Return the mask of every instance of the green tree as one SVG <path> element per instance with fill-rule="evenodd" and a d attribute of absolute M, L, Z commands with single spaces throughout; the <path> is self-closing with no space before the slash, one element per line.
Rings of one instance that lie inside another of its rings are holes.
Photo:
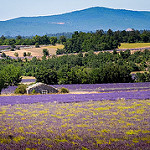
<path fill-rule="evenodd" d="M 150 73 L 146 73 L 148 72 L 144 73 L 136 73 L 135 78 L 136 82 L 150 82 Z"/>
<path fill-rule="evenodd" d="M 57 39 L 57 37 L 52 37 L 50 38 L 50 42 L 52 45 L 56 45 Z"/>
<path fill-rule="evenodd" d="M 47 49 L 43 49 L 43 55 L 45 56 L 49 56 L 49 53 Z"/>
<path fill-rule="evenodd" d="M 31 56 L 31 53 L 29 52 L 28 51 L 27 56 Z"/>
<path fill-rule="evenodd" d="M 60 39 L 60 43 L 64 44 L 62 43 L 66 42 L 66 40 L 67 40 L 65 36 L 60 36 L 59 41 Z"/>
<path fill-rule="evenodd" d="M 57 72 L 51 69 L 44 68 L 40 68 L 38 72 L 36 73 L 35 78 L 36 76 L 36 81 L 39 82 L 41 82 L 47 84 L 56 84 L 57 82 Z"/>
<path fill-rule="evenodd" d="M 0 74 L 0 95 L 2 90 L 5 86 L 5 82 L 3 78 L 1 72 Z"/>
<path fill-rule="evenodd" d="M 27 55 L 25 51 L 23 54 L 23 57 L 26 57 Z"/>
<path fill-rule="evenodd" d="M 20 83 L 22 79 L 21 74 L 22 76 L 21 68 L 19 67 L 17 67 L 13 65 L 6 65 L 8 66 L 4 66 L 6 67 L 2 69 L 3 75 L 2 75 L 5 82 L 6 87 L 7 86 L 11 85 L 9 86 L 18 85 L 18 83 Z"/>
<path fill-rule="evenodd" d="M 40 47 L 38 42 L 35 43 L 35 48 L 39 48 Z"/>
<path fill-rule="evenodd" d="M 7 87 L 9 86 L 18 85 L 18 83 L 20 83 L 22 78 L 21 75 L 22 75 L 21 70 L 21 69 L 13 65 L 8 65 L 0 69 L 0 94 L 2 90 L 2 89 Z"/>
<path fill-rule="evenodd" d="M 19 86 L 16 88 L 14 93 L 17 94 L 25 94 L 26 92 L 26 90 L 27 86 L 23 84 L 19 84 L 21 85 L 17 85 Z"/>
<path fill-rule="evenodd" d="M 6 55 L 4 52 L 1 54 L 1 57 L 4 57 L 5 59 Z"/>
<path fill-rule="evenodd" d="M 19 55 L 16 51 L 14 54 L 15 57 L 18 57 Z"/>
<path fill-rule="evenodd" d="M 145 43 L 149 41 L 149 37 L 146 33 L 142 33 L 144 34 L 141 34 L 141 38 L 144 43 L 145 41 Z"/>

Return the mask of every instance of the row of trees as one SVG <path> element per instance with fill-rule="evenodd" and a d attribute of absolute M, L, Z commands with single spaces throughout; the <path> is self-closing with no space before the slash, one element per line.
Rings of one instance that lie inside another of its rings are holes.
<path fill-rule="evenodd" d="M 41 36 L 37 36 L 39 35 L 34 36 L 31 38 L 26 38 L 19 36 L 18 36 L 15 38 L 6 38 L 6 37 L 2 35 L 0 38 L 0 45 L 12 45 L 10 46 L 14 47 L 14 45 L 46 45 L 50 44 L 55 45 L 57 43 L 63 43 L 65 40 L 66 42 L 66 40 L 65 36 L 60 36 L 60 37 L 58 40 L 57 37 L 48 37 L 47 35 Z"/>
<path fill-rule="evenodd" d="M 106 33 L 102 30 L 98 30 L 95 32 L 94 33 L 92 32 L 87 33 L 83 32 L 77 32 L 77 31 L 73 33 L 71 38 L 66 38 L 63 33 L 62 34 L 59 34 L 59 38 L 55 36 L 51 37 L 46 35 L 42 36 L 38 36 L 38 35 L 31 37 L 21 37 L 20 35 L 15 38 L 6 38 L 6 37 L 2 35 L 0 38 L 0 45 L 45 45 L 50 44 L 54 45 L 57 43 L 64 43 L 65 47 L 65 52 L 77 52 L 81 51 L 98 50 L 113 49 L 118 47 L 119 45 L 119 43 L 127 43 L 146 42 L 150 42 L 150 31 L 144 30 L 145 31 L 134 30 L 129 32 L 124 30 L 122 31 L 117 31 L 113 32 L 113 31 L 109 29 Z"/>
<path fill-rule="evenodd" d="M 42 57 L 44 58 L 41 60 L 33 57 L 31 61 L 27 60 L 23 61 L 19 58 L 16 60 L 9 58 L 4 59 L 0 60 L 0 66 L 3 66 L 4 69 L 8 64 L 12 64 L 17 67 L 22 69 L 22 75 L 29 76 L 35 76 L 38 81 L 50 84 L 64 84 L 87 83 L 101 83 L 124 82 L 132 82 L 133 80 L 131 79 L 130 72 L 135 71 L 139 71 L 150 70 L 150 64 L 149 66 L 150 58 L 150 51 L 146 50 L 142 52 L 138 51 L 133 54 L 131 54 L 130 50 L 127 50 L 123 52 L 118 52 L 114 51 L 114 53 L 106 52 L 101 52 L 98 54 L 96 54 L 92 51 L 88 51 L 90 52 L 84 54 L 80 53 L 76 55 L 66 55 L 58 57 L 54 56 L 51 58 Z M 148 75 L 146 75 L 144 80 L 140 79 L 136 81 L 148 81 Z M 47 51 L 43 50 L 44 55 L 47 56 Z"/>
<path fill-rule="evenodd" d="M 70 68 L 67 66 L 64 67 L 57 71 L 55 70 L 44 68 L 40 68 L 36 74 L 35 75 L 36 78 L 38 82 L 42 82 L 48 84 L 88 84 L 103 83 L 107 83 L 132 82 L 132 77 L 131 79 L 130 71 L 127 67 L 115 64 L 107 64 L 102 67 L 98 68 L 88 68 L 77 66 Z"/>
<path fill-rule="evenodd" d="M 106 50 L 110 50 L 118 48 L 119 45 L 120 47 L 120 43 L 126 43 L 145 42 L 150 42 L 150 31 L 143 31 L 141 34 L 141 32 L 137 30 L 129 31 L 131 32 L 123 31 L 117 31 L 113 32 L 113 31 L 109 29 L 106 33 L 102 30 L 98 30 L 94 33 L 77 32 L 77 31 L 71 36 L 73 37 L 67 40 L 67 41 L 63 43 L 64 45 L 64 49 L 59 49 L 57 50 L 57 54 L 67 53 L 71 53 L 86 52 L 91 50 L 96 51 Z"/>

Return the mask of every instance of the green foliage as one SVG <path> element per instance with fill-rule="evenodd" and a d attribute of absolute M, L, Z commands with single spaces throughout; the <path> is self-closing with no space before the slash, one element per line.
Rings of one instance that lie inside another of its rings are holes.
<path fill-rule="evenodd" d="M 7 57 L 0 60 L 0 72 L 4 72 L 3 68 L 4 69 L 8 67 L 11 63 L 15 68 L 13 69 L 8 69 L 4 74 L 6 74 L 6 79 L 4 76 L 5 85 L 13 84 L 14 78 L 12 78 L 13 74 L 20 71 L 14 70 L 17 68 L 21 68 L 23 75 L 36 76 L 37 82 L 42 82 L 48 84 L 73 84 L 86 83 L 91 84 L 98 83 L 133 82 L 130 75 L 130 71 L 144 71 L 150 69 L 150 51 L 148 50 L 143 51 L 138 51 L 132 54 L 129 50 L 118 52 L 116 53 L 115 49 L 113 53 L 107 52 L 100 52 L 97 54 L 93 51 L 95 48 L 91 46 L 92 42 L 101 40 L 105 37 L 107 40 L 105 41 L 111 41 L 109 44 L 112 42 L 116 42 L 115 40 L 120 36 L 119 41 L 126 39 L 120 39 L 123 36 L 128 34 L 132 35 L 133 33 L 120 32 L 113 32 L 109 30 L 108 34 L 100 30 L 95 33 L 90 33 L 76 32 L 73 34 L 71 39 L 67 39 L 64 43 L 70 51 L 77 52 L 80 52 L 76 55 L 66 55 L 57 57 L 56 55 L 51 58 L 46 58 L 46 56 L 43 56 L 42 60 L 33 57 L 32 60 L 24 61 L 20 59 L 15 60 Z M 144 75 L 144 77 L 141 77 L 136 81 L 139 82 L 148 81 L 149 77 L 148 75 Z M 38 41 L 42 42 L 43 37 L 36 36 L 32 42 Z M 84 49 L 82 44 L 86 45 L 86 47 L 90 51 L 83 53 Z M 102 43 L 98 43 L 103 47 L 108 47 L 107 42 Z M 76 47 L 76 50 L 74 51 L 72 47 Z M 133 34 L 137 36 L 138 32 Z M 96 48 L 100 47 L 95 43 L 93 44 L 98 46 Z M 73 43 L 68 45 L 69 42 Z M 64 49 L 65 53 L 68 52 Z M 141 80 L 140 78 L 145 78 Z M 89 42 L 89 44 L 85 44 Z"/>
<path fill-rule="evenodd" d="M 69 90 L 66 88 L 62 87 L 60 90 L 61 93 L 69 93 Z"/>
<path fill-rule="evenodd" d="M 51 37 L 50 39 L 50 43 L 53 45 L 55 45 L 57 41 L 57 37 Z"/>
<path fill-rule="evenodd" d="M 16 67 L 13 65 L 6 65 L 6 66 L 1 68 L 0 66 L 0 92 L 1 94 L 1 90 L 4 88 L 5 88 L 10 85 L 10 86 L 15 85 L 17 85 L 21 80 L 21 72 L 20 68 Z"/>
<path fill-rule="evenodd" d="M 56 84 L 57 82 L 57 72 L 51 69 L 41 68 L 39 68 L 39 69 L 35 76 L 37 81 L 37 82 L 41 82 L 47 84 Z"/>
<path fill-rule="evenodd" d="M 18 85 L 19 82 L 21 82 L 22 76 L 21 78 L 22 73 L 21 72 L 21 68 L 19 67 L 17 67 L 13 65 L 9 65 L 5 66 L 4 68 L 2 68 L 1 72 L 1 76 L 4 80 L 5 82 L 5 86 L 8 86 L 11 85 L 9 86 Z"/>
<path fill-rule="evenodd" d="M 25 58 L 27 56 L 26 52 L 24 52 L 23 55 Z"/>
<path fill-rule="evenodd" d="M 57 49 L 56 53 L 57 55 L 64 54 L 66 53 L 64 49 Z"/>
<path fill-rule="evenodd" d="M 1 57 L 4 57 L 5 59 L 6 55 L 4 52 L 1 54 Z"/>
<path fill-rule="evenodd" d="M 32 94 L 36 94 L 35 88 L 34 90 L 33 88 Z"/>
<path fill-rule="evenodd" d="M 113 35 L 114 34 L 110 29 L 105 35 L 101 30 L 94 33 L 88 33 L 80 32 L 80 33 L 76 31 L 72 36 L 72 38 L 67 40 L 64 44 L 65 48 L 64 48 L 67 53 L 76 53 L 83 51 L 81 52 L 86 52 L 91 50 L 95 51 L 108 50 L 117 48 L 120 45 L 119 40 L 115 39 Z"/>
<path fill-rule="evenodd" d="M 88 33 L 80 32 L 80 33 L 76 31 L 74 34 L 70 33 L 66 33 L 66 37 L 63 35 L 59 34 L 51 35 L 51 37 L 49 37 L 46 35 L 42 36 L 38 36 L 38 35 L 31 37 L 27 38 L 23 38 L 20 36 L 15 37 L 17 38 L 6 38 L 6 37 L 2 35 L 0 38 L 0 45 L 13 45 L 11 46 L 18 45 L 34 45 L 37 47 L 39 47 L 39 45 L 45 45 L 50 44 L 54 45 L 58 42 L 64 44 L 65 46 L 65 50 L 70 53 L 75 52 L 79 52 L 80 50 L 85 51 L 93 50 L 96 51 L 108 49 L 113 49 L 118 47 L 119 45 L 119 43 L 133 43 L 142 42 L 146 43 L 150 42 L 150 31 L 145 31 L 147 30 L 142 31 L 134 30 L 130 32 L 124 31 L 126 30 L 121 31 L 117 31 L 113 32 L 113 31 L 109 29 L 106 33 L 102 30 L 98 30 L 94 33 Z M 60 39 L 58 40 L 57 41 L 57 36 Z M 69 39 L 65 38 L 68 37 L 71 39 Z M 69 37 L 71 37 L 72 34 L 72 38 Z"/>
<path fill-rule="evenodd" d="M 49 53 L 47 49 L 43 49 L 43 55 L 45 56 L 49 56 Z"/>
<path fill-rule="evenodd" d="M 19 85 L 15 90 L 15 94 L 26 94 L 26 90 L 27 86 L 23 84 Z"/>
<path fill-rule="evenodd" d="M 59 40 L 61 44 L 62 42 L 62 45 L 65 41 L 66 43 L 66 39 L 67 40 L 65 36 L 60 36 Z"/>
<path fill-rule="evenodd" d="M 16 51 L 14 54 L 15 57 L 18 57 L 19 55 Z"/>
<path fill-rule="evenodd" d="M 2 90 L 5 86 L 5 81 L 2 77 L 0 72 L 0 95 Z"/>
<path fill-rule="evenodd" d="M 146 73 L 148 72 L 144 73 L 137 73 L 135 76 L 136 82 L 150 82 L 150 73 Z"/>
<path fill-rule="evenodd" d="M 39 43 L 35 43 L 35 48 L 39 48 L 39 46 L 40 48 Z"/>
<path fill-rule="evenodd" d="M 31 53 L 29 52 L 25 55 L 30 56 L 31 56 Z"/>

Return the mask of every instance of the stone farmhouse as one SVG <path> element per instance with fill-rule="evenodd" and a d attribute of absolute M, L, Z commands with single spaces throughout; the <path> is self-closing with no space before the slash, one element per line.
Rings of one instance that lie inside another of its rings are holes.
<path fill-rule="evenodd" d="M 43 94 L 54 93 L 58 93 L 59 91 L 55 88 L 46 84 L 42 83 L 38 82 L 40 83 L 36 83 L 32 85 L 30 85 L 26 90 L 28 95 L 29 94 L 36 93 Z"/>

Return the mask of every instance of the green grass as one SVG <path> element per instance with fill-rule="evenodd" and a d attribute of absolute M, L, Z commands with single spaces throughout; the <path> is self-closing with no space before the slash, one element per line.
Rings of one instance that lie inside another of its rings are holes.
<path fill-rule="evenodd" d="M 120 45 L 119 49 L 123 49 L 134 48 L 149 47 L 150 47 L 150 43 L 121 43 L 121 47 Z"/>

